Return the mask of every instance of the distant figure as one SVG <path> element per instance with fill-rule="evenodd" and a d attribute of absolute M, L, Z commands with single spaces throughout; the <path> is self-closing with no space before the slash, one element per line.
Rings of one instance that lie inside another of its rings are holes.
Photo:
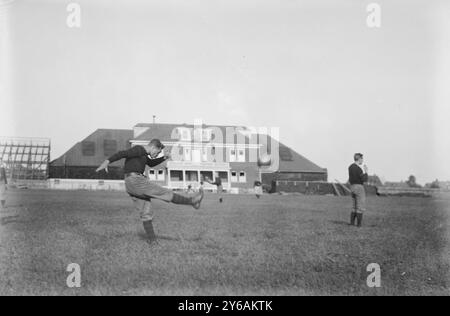
<path fill-rule="evenodd" d="M 217 172 L 216 174 L 215 172 L 215 180 L 213 183 L 209 178 L 205 178 L 205 181 L 213 185 L 217 186 L 217 193 L 219 196 L 219 202 L 222 203 L 223 203 L 223 196 L 222 198 L 223 190 L 222 180 Z"/>
<path fill-rule="evenodd" d="M 351 225 L 355 225 L 355 221 L 357 220 L 357 226 L 360 227 L 362 226 L 363 213 L 366 211 L 366 195 L 364 185 L 364 183 L 368 181 L 368 168 L 364 163 L 364 159 L 363 154 L 357 152 L 354 156 L 354 162 L 349 168 L 349 180 L 351 187 L 352 196 L 353 202 L 353 210 L 351 214 Z"/>
<path fill-rule="evenodd" d="M 263 193 L 262 183 L 261 182 L 257 180 L 256 182 L 255 180 L 254 187 L 255 193 L 257 198 L 259 199 L 260 197 Z"/>
<path fill-rule="evenodd" d="M 192 193 L 193 192 L 192 185 L 188 185 L 186 192 L 188 193 Z"/>
<path fill-rule="evenodd" d="M 0 196 L 1 206 L 2 208 L 6 208 L 6 199 L 7 183 L 8 185 L 7 179 L 5 166 L 4 166 L 2 161 L 0 161 Z"/>

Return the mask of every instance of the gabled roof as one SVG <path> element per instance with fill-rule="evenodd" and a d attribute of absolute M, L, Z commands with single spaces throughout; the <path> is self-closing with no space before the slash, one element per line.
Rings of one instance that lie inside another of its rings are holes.
<path fill-rule="evenodd" d="M 279 146 L 279 154 L 280 158 L 279 163 L 279 172 L 298 172 L 321 173 L 327 173 L 326 169 L 322 168 L 294 150 L 276 140 L 269 136 L 265 135 L 259 135 L 259 143 L 263 145 L 263 149 L 270 153 L 273 146 Z"/>
<path fill-rule="evenodd" d="M 104 160 L 108 158 L 108 153 L 105 153 L 105 140 L 113 140 L 117 142 L 117 151 L 124 150 L 130 148 L 130 140 L 133 136 L 133 130 L 103 129 L 99 129 L 93 133 L 81 142 L 80 142 L 75 145 L 63 155 L 49 164 L 52 166 L 99 166 Z M 94 149 L 94 155 L 90 156 L 83 155 L 83 143 L 91 145 L 92 149 Z M 113 166 L 120 165 L 120 162 L 112 165 Z"/>
<path fill-rule="evenodd" d="M 135 140 L 148 141 L 154 138 L 158 138 L 163 142 L 176 142 L 177 140 L 172 138 L 172 132 L 178 127 L 194 128 L 194 125 L 164 124 L 139 124 L 135 127 L 150 128 L 134 140 L 134 130 L 99 129 L 82 141 L 78 143 L 63 155 L 57 159 L 51 162 L 51 166 L 87 166 L 89 167 L 98 166 L 113 153 L 105 153 L 107 147 L 104 141 L 113 140 L 117 142 L 117 151 L 124 150 L 130 148 L 130 141 Z M 280 161 L 279 162 L 279 172 L 298 172 L 325 173 L 328 171 L 322 168 L 290 148 L 267 135 L 257 135 L 253 134 L 252 137 L 258 136 L 258 144 L 262 145 L 262 150 L 269 148 L 268 153 L 272 146 L 279 146 Z M 240 144 L 244 143 L 248 144 L 250 140 L 246 135 L 238 138 Z M 227 126 L 218 126 L 226 139 Z M 93 150 L 93 155 L 84 155 L 82 151 L 87 149 Z M 117 162 L 112 166 L 119 166 L 124 162 Z"/>
<path fill-rule="evenodd" d="M 267 146 L 269 142 L 273 145 L 278 145 L 280 156 L 279 172 L 301 172 L 322 173 L 326 173 L 327 170 L 317 165 L 305 157 L 301 155 L 287 146 L 266 135 L 258 135 L 258 143 Z M 147 128 L 149 129 L 134 140 L 141 141 L 148 141 L 154 138 L 158 138 L 163 142 L 170 142 L 177 141 L 176 136 L 174 132 L 177 128 L 182 127 L 191 129 L 195 128 L 193 124 L 152 124 L 140 123 L 135 126 L 139 128 Z M 213 127 L 221 130 L 224 139 L 224 143 L 226 143 L 227 128 L 237 128 L 245 131 L 249 131 L 248 128 L 235 126 L 214 126 L 202 125 L 203 128 Z M 250 144 L 250 138 L 244 135 L 241 137 L 234 137 L 233 144 Z M 257 136 L 254 133 L 253 136 Z"/>

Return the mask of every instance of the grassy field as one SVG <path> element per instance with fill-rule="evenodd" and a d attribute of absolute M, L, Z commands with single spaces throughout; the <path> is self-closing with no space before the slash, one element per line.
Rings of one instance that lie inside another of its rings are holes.
<path fill-rule="evenodd" d="M 434 198 L 369 198 L 370 211 L 365 215 L 365 227 L 358 229 L 348 225 L 350 202 L 348 198 L 311 196 L 265 196 L 258 201 L 254 196 L 234 195 L 225 196 L 225 204 L 219 204 L 215 195 L 208 195 L 201 210 L 154 202 L 157 213 L 155 224 L 160 243 L 152 247 L 146 243 L 139 217 L 132 209 L 132 203 L 124 193 L 37 191 L 10 191 L 9 209 L 1 211 L 0 240 L 0 295 L 24 294 L 39 295 L 317 295 L 449 295 L 450 243 L 449 231 L 450 198 L 445 196 Z M 71 263 L 80 264 L 82 271 L 82 288 L 70 289 L 66 286 L 67 266 Z M 368 288 L 366 266 L 371 263 L 378 263 L 382 270 L 382 287 L 375 289 Z"/>

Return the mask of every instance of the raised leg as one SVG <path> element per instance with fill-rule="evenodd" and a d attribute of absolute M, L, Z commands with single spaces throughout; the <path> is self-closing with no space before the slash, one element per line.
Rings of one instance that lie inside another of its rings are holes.
<path fill-rule="evenodd" d="M 138 198 L 149 199 L 158 199 L 166 202 L 170 202 L 175 204 L 188 205 L 192 206 L 197 209 L 199 208 L 202 201 L 204 195 L 202 190 L 196 195 L 187 196 L 173 192 L 173 191 L 162 187 L 154 183 L 150 182 L 147 178 L 143 177 L 130 177 L 126 179 L 126 185 L 127 191 L 130 195 Z"/>

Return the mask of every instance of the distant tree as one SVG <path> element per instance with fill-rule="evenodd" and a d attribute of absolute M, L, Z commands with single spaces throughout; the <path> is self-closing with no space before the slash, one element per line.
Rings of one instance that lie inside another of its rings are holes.
<path fill-rule="evenodd" d="M 416 177 L 413 175 L 412 175 L 408 178 L 407 182 L 406 182 L 409 187 L 415 188 L 419 188 L 421 187 L 416 181 Z"/>
<path fill-rule="evenodd" d="M 382 186 L 383 184 L 379 176 L 375 175 L 370 175 L 369 177 L 368 184 L 374 186 Z"/>
<path fill-rule="evenodd" d="M 431 183 L 430 188 L 437 189 L 441 188 L 440 187 L 440 184 L 438 179 L 435 180 L 435 181 Z"/>

